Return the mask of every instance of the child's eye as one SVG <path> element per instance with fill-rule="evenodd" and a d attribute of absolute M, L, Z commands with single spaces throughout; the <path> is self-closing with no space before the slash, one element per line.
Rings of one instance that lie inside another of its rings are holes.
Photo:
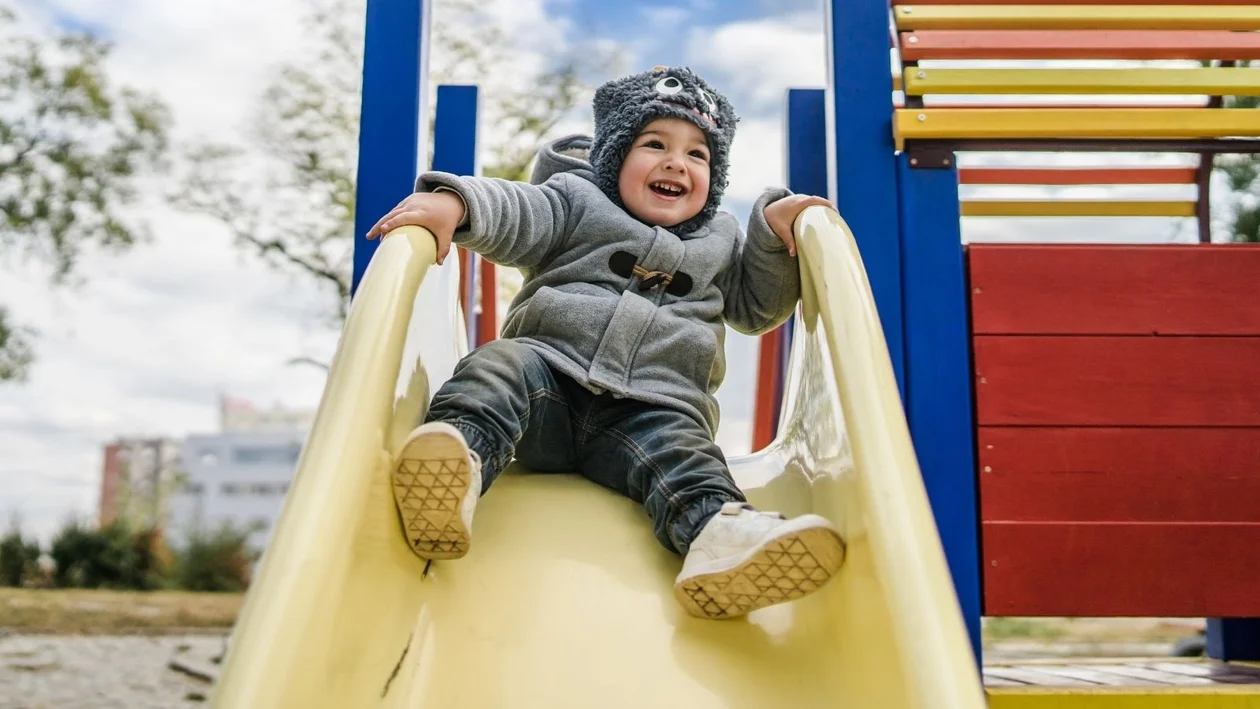
<path fill-rule="evenodd" d="M 657 140 L 649 140 L 643 144 L 643 146 L 655 149 L 664 149 L 664 144 Z"/>
<path fill-rule="evenodd" d="M 688 153 L 693 157 L 703 160 L 708 161 L 708 156 L 704 151 L 696 149 Z"/>

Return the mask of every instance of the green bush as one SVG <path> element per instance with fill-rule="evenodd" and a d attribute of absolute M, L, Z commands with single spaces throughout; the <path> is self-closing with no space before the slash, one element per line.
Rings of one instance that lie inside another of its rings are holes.
<path fill-rule="evenodd" d="M 250 549 L 247 542 L 251 529 L 238 529 L 226 521 L 216 530 L 210 533 L 196 531 L 191 534 L 185 546 L 179 551 L 177 560 L 176 583 L 181 589 L 192 591 L 221 592 L 243 592 L 249 585 L 252 565 L 257 559 L 257 554 Z"/>
<path fill-rule="evenodd" d="M 19 527 L 15 525 L 0 541 L 0 586 L 20 587 L 39 577 L 38 561 L 42 551 L 37 541 L 25 539 Z"/>
<path fill-rule="evenodd" d="M 152 530 L 133 531 L 126 523 L 115 522 L 99 529 L 92 529 L 73 519 L 65 524 L 53 541 L 50 553 L 54 563 L 54 584 L 59 587 L 108 588 L 151 590 L 159 587 L 165 582 L 159 534 Z"/>

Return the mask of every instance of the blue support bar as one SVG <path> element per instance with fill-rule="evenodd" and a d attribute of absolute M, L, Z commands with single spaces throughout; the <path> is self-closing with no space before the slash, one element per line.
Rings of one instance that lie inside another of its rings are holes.
<path fill-rule="evenodd" d="M 461 176 L 475 176 L 478 172 L 478 87 L 469 85 L 440 85 L 437 90 L 434 127 L 433 169 Z M 466 295 L 469 312 L 465 313 L 469 346 L 470 350 L 476 345 L 478 288 L 479 256 L 470 252 L 461 276 L 461 286 Z"/>
<path fill-rule="evenodd" d="M 1207 623 L 1207 634 L 1206 640 L 1208 656 L 1214 659 L 1225 661 L 1256 662 L 1260 661 L 1260 618 L 1208 618 Z"/>
<path fill-rule="evenodd" d="M 787 170 L 788 188 L 795 193 L 825 196 L 828 194 L 826 100 L 826 91 L 822 89 L 789 89 L 788 94 L 787 131 Z"/>
<path fill-rule="evenodd" d="M 827 5 L 827 39 L 831 61 L 828 112 L 828 128 L 834 140 L 828 153 L 833 162 L 829 171 L 835 188 L 829 194 L 855 235 L 873 291 L 892 362 L 904 398 L 905 392 L 901 267 L 898 220 L 896 158 L 892 127 L 893 105 L 891 85 L 890 30 L 889 0 L 828 0 Z"/>
<path fill-rule="evenodd" d="M 437 90 L 437 98 L 434 127 L 433 169 L 461 176 L 475 176 L 477 171 L 478 104 L 479 96 L 478 87 L 469 85 L 440 85 Z"/>
<path fill-rule="evenodd" d="M 826 91 L 822 89 L 790 89 L 788 93 L 786 142 L 787 186 L 793 193 L 825 196 L 829 194 L 828 177 L 826 106 Z M 792 317 L 780 331 L 782 357 L 778 380 L 778 401 L 782 400 L 795 322 Z"/>
<path fill-rule="evenodd" d="M 413 190 L 421 152 L 421 136 L 427 134 L 427 52 L 430 3 L 426 0 L 367 0 L 363 79 L 358 160 L 352 291 L 356 290 L 379 243 L 364 237 L 373 224 Z"/>
<path fill-rule="evenodd" d="M 960 230 L 957 169 L 911 169 L 903 154 L 898 165 L 906 346 L 907 416 L 926 488 L 976 657 L 980 661 L 981 584 L 970 339 L 967 279 Z"/>

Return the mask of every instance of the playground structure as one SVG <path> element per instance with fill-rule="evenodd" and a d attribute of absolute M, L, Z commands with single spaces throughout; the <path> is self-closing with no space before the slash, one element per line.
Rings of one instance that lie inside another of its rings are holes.
<path fill-rule="evenodd" d="M 1260 707 L 1260 587 L 1260 373 L 1260 309 L 1254 307 L 1260 248 L 1209 243 L 1210 155 L 1260 151 L 1260 111 L 1224 108 L 1223 96 L 1260 93 L 1260 71 L 1232 64 L 1260 58 L 1260 3 L 1230 0 L 1195 6 L 1137 0 L 1092 3 L 834 0 L 829 2 L 830 90 L 793 90 L 788 98 L 789 187 L 831 196 L 844 218 L 814 207 L 796 225 L 806 292 L 794 325 L 765 338 L 758 397 L 761 451 L 731 461 L 735 477 L 759 506 L 829 515 L 851 542 L 845 570 L 817 596 L 729 623 L 688 620 L 671 605 L 669 583 L 677 563 L 656 548 L 634 506 L 568 476 L 507 475 L 483 504 L 474 552 L 460 563 L 418 563 L 400 536 L 388 491 L 389 455 L 459 355 L 494 334 L 492 312 L 464 320 L 494 283 L 474 260 L 434 269 L 432 237 L 410 227 L 356 249 L 356 297 L 298 475 L 236 631 L 214 706 L 508 707 L 535 706 L 980 707 L 1017 707 Z M 369 0 L 357 234 L 410 191 L 418 166 L 396 158 L 424 136 L 423 1 Z M 1210 659 L 977 664 L 981 615 L 1208 617 Z M 1005 244 L 962 244 L 961 217 L 1197 218 L 1200 245 Z M 1196 199 L 960 199 L 960 184 L 1035 186 L 1194 185 Z M 475 173 L 475 88 L 439 89 L 434 167 L 463 174 Z M 1177 166 L 959 166 L 959 156 L 993 151 L 1174 154 L 1199 158 Z M 1136 64 L 1161 59 L 1206 62 L 1208 67 Z M 880 73 L 892 46 L 900 70 Z M 398 86 L 417 89 L 400 111 Z M 1117 62 L 1088 68 L 1060 62 Z"/>

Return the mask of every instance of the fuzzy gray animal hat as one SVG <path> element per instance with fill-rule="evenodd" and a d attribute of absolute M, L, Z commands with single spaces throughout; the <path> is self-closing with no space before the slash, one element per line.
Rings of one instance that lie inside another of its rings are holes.
<path fill-rule="evenodd" d="M 607 82 L 596 91 L 594 99 L 595 130 L 589 157 L 599 187 L 618 207 L 625 208 L 618 191 L 618 179 L 622 165 L 634 141 L 644 126 L 656 119 L 669 117 L 689 120 L 707 136 L 710 153 L 710 188 L 705 207 L 694 217 L 670 229 L 681 236 L 704 226 L 715 215 L 728 181 L 729 152 L 738 119 L 730 102 L 689 69 L 658 67 L 653 70 Z"/>

